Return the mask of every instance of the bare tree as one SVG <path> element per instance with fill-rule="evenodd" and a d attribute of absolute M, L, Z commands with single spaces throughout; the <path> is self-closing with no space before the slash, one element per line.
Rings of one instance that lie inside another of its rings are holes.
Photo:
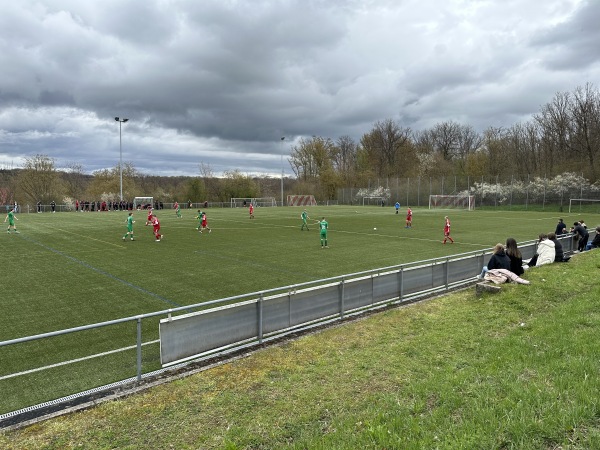
<path fill-rule="evenodd" d="M 87 187 L 88 179 L 84 172 L 83 165 L 75 162 L 71 162 L 66 165 L 66 171 L 62 176 L 65 186 L 67 195 L 74 199 L 81 199 Z"/>
<path fill-rule="evenodd" d="M 558 167 L 558 163 L 562 162 L 571 153 L 570 138 L 572 127 L 570 109 L 570 93 L 557 93 L 551 102 L 543 106 L 538 114 L 534 115 L 534 119 L 539 125 L 541 129 L 541 141 L 542 157 L 540 163 L 540 169 L 546 174 L 551 174 Z"/>
<path fill-rule="evenodd" d="M 336 142 L 333 158 L 333 166 L 341 178 L 347 185 L 352 184 L 357 161 L 358 146 L 354 140 L 348 136 L 341 136 Z"/>
<path fill-rule="evenodd" d="M 474 152 L 481 147 L 483 140 L 482 136 L 474 130 L 476 129 L 469 125 L 463 125 L 458 128 L 456 147 L 456 155 L 461 173 L 464 173 L 467 160 L 470 154 Z"/>
<path fill-rule="evenodd" d="M 600 151 L 600 97 L 598 91 L 594 89 L 592 85 L 588 83 L 585 87 L 578 87 L 573 94 L 570 111 L 572 116 L 571 145 L 572 151 L 587 162 L 587 168 L 590 172 L 591 178 L 595 179 L 597 171 L 595 166 L 598 154 Z"/>
<path fill-rule="evenodd" d="M 293 171 L 297 177 L 305 181 L 318 178 L 323 171 L 332 169 L 333 163 L 333 158 L 336 152 L 332 139 L 314 136 L 310 140 L 302 138 L 297 146 L 293 146 L 289 160 Z"/>
<path fill-rule="evenodd" d="M 47 202 L 60 198 L 62 192 L 60 180 L 58 172 L 56 171 L 54 159 L 46 155 L 37 155 L 26 159 L 24 167 L 18 178 L 18 190 L 24 194 L 26 201 L 34 203 L 38 201 Z"/>
<path fill-rule="evenodd" d="M 360 142 L 362 147 L 367 153 L 375 169 L 376 175 L 384 177 L 395 175 L 400 171 L 406 160 L 402 156 L 405 150 L 414 152 L 414 148 L 410 140 L 412 133 L 410 129 L 402 127 L 391 119 L 376 122 L 370 132 L 363 135 Z"/>

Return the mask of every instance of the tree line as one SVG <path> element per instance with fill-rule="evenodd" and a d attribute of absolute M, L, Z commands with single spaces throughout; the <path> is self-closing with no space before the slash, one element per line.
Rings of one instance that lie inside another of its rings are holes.
<path fill-rule="evenodd" d="M 479 133 L 470 125 L 448 120 L 424 130 L 414 131 L 391 119 L 380 120 L 356 142 L 346 135 L 335 140 L 317 136 L 301 140 L 292 148 L 290 163 L 296 178 L 306 185 L 313 185 L 320 196 L 333 200 L 337 188 L 366 186 L 369 180 L 399 177 L 403 178 L 457 176 L 476 178 L 484 176 L 503 177 L 517 176 L 550 177 L 567 172 L 579 173 L 592 182 L 598 181 L 598 163 L 600 155 L 600 92 L 589 83 L 570 92 L 559 92 L 528 121 L 507 127 L 491 127 Z"/>
<path fill-rule="evenodd" d="M 46 155 L 39 154 L 26 159 L 23 169 L 0 170 L 0 205 L 8 205 L 16 200 L 21 204 L 35 205 L 38 201 L 46 205 L 54 201 L 58 203 L 73 203 L 77 200 L 82 201 L 102 201 L 111 202 L 120 200 L 121 182 L 121 172 L 119 166 L 94 172 L 91 176 L 84 173 L 82 166 L 75 165 L 59 170 L 54 159 Z M 201 173 L 198 177 L 180 176 L 173 177 L 148 175 L 138 172 L 131 163 L 124 163 L 122 171 L 122 180 L 123 200 L 130 201 L 137 196 L 151 196 L 163 202 L 227 202 L 233 197 L 245 197 L 276 196 L 279 191 L 280 181 L 272 179 L 251 177 L 236 170 L 226 172 L 223 177 L 215 177 L 208 165 L 201 164 L 199 168 Z"/>
<path fill-rule="evenodd" d="M 417 132 L 391 119 L 378 120 L 357 142 L 349 136 L 341 136 L 335 140 L 329 137 L 315 136 L 301 139 L 293 146 L 288 160 L 295 177 L 285 180 L 285 194 L 314 194 L 318 200 L 336 199 L 339 188 L 367 187 L 373 179 L 461 176 L 475 178 L 486 176 L 507 178 L 512 176 L 551 177 L 567 172 L 578 173 L 593 183 L 598 181 L 600 142 L 600 92 L 589 83 L 570 92 L 559 92 L 528 121 L 505 127 L 491 127 L 479 133 L 470 125 L 449 120 Z M 59 202 L 66 198 L 77 200 L 120 200 L 120 166 L 85 174 L 82 166 L 75 163 L 58 171 L 53 158 L 46 155 L 36 155 L 26 159 L 23 169 L 0 170 L 0 203 L 6 204 L 17 198 L 21 203 Z M 130 162 L 122 166 L 123 193 L 124 199 L 148 195 L 164 201 L 227 202 L 233 197 L 279 197 L 280 180 L 270 177 L 255 177 L 243 174 L 237 168 L 217 178 L 209 165 L 200 162 L 198 177 L 165 177 L 139 173 Z"/>

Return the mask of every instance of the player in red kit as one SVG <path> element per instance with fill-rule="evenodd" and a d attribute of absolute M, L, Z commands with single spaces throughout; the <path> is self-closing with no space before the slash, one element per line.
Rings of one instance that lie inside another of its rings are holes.
<path fill-rule="evenodd" d="M 253 219 L 254 217 L 254 207 L 252 203 L 250 203 L 249 208 L 249 213 L 250 219 Z"/>
<path fill-rule="evenodd" d="M 151 221 L 151 222 L 153 226 L 153 234 L 154 232 L 156 242 L 158 242 L 162 239 L 163 235 L 160 234 L 160 223 L 158 219 L 155 215 L 153 215 Z"/>
<path fill-rule="evenodd" d="M 410 207 L 408 207 L 407 212 L 406 220 L 406 224 L 405 228 L 411 228 L 412 226 L 412 211 Z"/>
<path fill-rule="evenodd" d="M 200 230 L 201 234 L 204 230 L 208 230 L 209 234 L 211 231 L 211 230 L 208 226 L 206 213 L 202 212 L 201 219 L 201 228 Z"/>
<path fill-rule="evenodd" d="M 151 209 L 148 209 L 147 218 L 145 225 L 147 226 L 152 223 L 153 212 L 153 208 L 149 208 Z"/>
<path fill-rule="evenodd" d="M 452 244 L 454 242 L 450 235 L 450 221 L 448 217 L 449 216 L 445 216 L 444 235 L 444 236 L 443 244 L 445 244 L 447 240 L 450 240 Z"/>

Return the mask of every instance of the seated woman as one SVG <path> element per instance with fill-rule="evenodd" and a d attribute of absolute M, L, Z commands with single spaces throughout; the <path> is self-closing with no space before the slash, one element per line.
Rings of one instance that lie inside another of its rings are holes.
<path fill-rule="evenodd" d="M 554 262 L 556 255 L 555 247 L 554 242 L 548 239 L 548 236 L 544 233 L 539 234 L 539 240 L 536 253 L 529 263 L 529 266 L 539 266 L 552 263 Z"/>
<path fill-rule="evenodd" d="M 499 269 L 503 269 L 510 270 L 510 265 L 511 265 L 509 257 L 505 254 L 504 246 L 500 243 L 495 245 L 492 256 L 490 258 L 487 265 L 483 267 L 482 271 L 478 278 L 482 279 L 488 270 Z"/>
<path fill-rule="evenodd" d="M 506 254 L 510 260 L 510 268 L 509 270 L 517 275 L 522 275 L 525 270 L 523 266 L 522 254 L 518 248 L 516 240 L 513 238 L 507 238 L 506 243 Z"/>
<path fill-rule="evenodd" d="M 554 232 L 550 232 L 549 234 L 548 232 L 548 239 L 554 243 L 555 247 L 555 262 L 565 262 L 569 261 L 570 257 L 569 256 L 565 256 L 561 242 L 557 239 L 556 235 Z"/>

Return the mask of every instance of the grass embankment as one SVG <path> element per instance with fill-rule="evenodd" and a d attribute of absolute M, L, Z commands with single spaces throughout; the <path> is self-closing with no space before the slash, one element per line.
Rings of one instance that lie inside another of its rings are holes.
<path fill-rule="evenodd" d="M 259 351 L 246 358 L 147 391 L 132 397 L 106 403 L 89 410 L 55 419 L 0 435 L 0 448 L 231 448 L 378 448 L 399 449 L 448 448 L 589 449 L 600 448 L 600 361 L 598 354 L 600 339 L 599 284 L 600 250 L 575 256 L 569 263 L 534 268 L 526 274 L 532 285 L 505 285 L 500 294 L 475 297 L 474 288 L 383 313 L 307 336 L 280 346 Z"/>

